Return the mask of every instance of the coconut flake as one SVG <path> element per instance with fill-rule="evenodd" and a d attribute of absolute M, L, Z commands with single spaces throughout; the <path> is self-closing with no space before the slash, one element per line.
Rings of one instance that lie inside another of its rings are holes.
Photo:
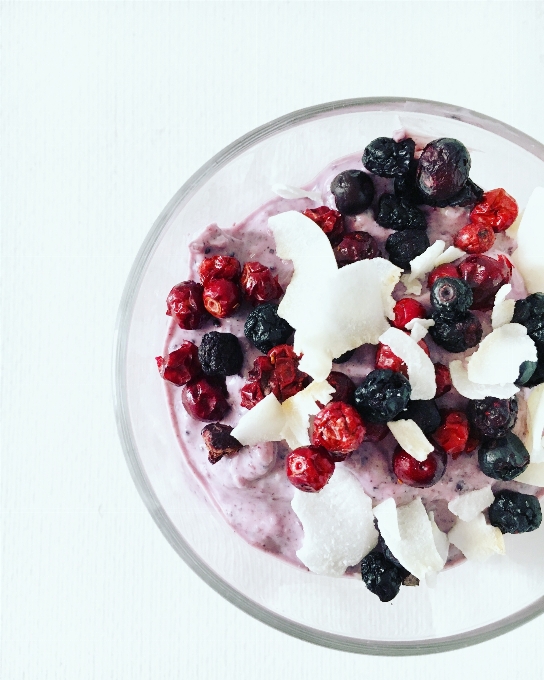
<path fill-rule="evenodd" d="M 303 544 L 296 554 L 305 566 L 314 573 L 338 577 L 343 575 L 347 567 L 355 565 L 377 545 L 378 533 L 374 526 L 371 497 L 367 496 L 357 478 L 347 469 L 341 465 L 337 465 L 333 475 L 327 484 L 318 493 L 309 493 L 295 489 L 291 503 L 293 510 L 302 524 L 304 532 Z"/>
<path fill-rule="evenodd" d="M 509 323 L 493 330 L 480 344 L 476 352 L 467 361 L 467 373 L 470 380 L 480 384 L 499 384 L 514 383 L 518 378 L 520 365 L 525 361 L 537 361 L 537 353 L 534 341 L 528 336 L 526 327 L 516 323 Z"/>
<path fill-rule="evenodd" d="M 511 284 L 504 284 L 497 292 L 495 297 L 494 304 L 491 316 L 492 326 L 495 329 L 511 322 L 513 317 L 515 306 L 515 300 L 512 299 L 506 300 L 507 295 L 511 292 L 512 288 Z"/>
<path fill-rule="evenodd" d="M 293 199 L 308 198 L 316 202 L 321 202 L 321 192 L 315 191 L 311 191 L 290 185 L 278 183 L 272 185 L 272 191 L 279 196 L 285 199 Z"/>
<path fill-rule="evenodd" d="M 544 442 L 543 438 L 544 422 L 544 382 L 533 389 L 527 401 L 527 417 L 528 423 L 527 432 L 524 443 L 530 454 L 531 463 L 544 463 Z"/>
<path fill-rule="evenodd" d="M 387 425 L 398 443 L 407 453 L 420 462 L 424 461 L 435 448 L 428 440 L 418 425 L 412 419 L 401 420 L 388 422 Z"/>
<path fill-rule="evenodd" d="M 491 489 L 491 485 L 479 489 L 465 493 L 459 496 L 448 503 L 448 508 L 452 513 L 456 515 L 465 522 L 471 522 L 480 513 L 485 509 L 490 506 L 494 499 L 493 493 Z"/>
<path fill-rule="evenodd" d="M 519 475 L 515 478 L 515 481 L 544 488 L 544 463 L 530 463 L 524 471 L 524 472 Z"/>
<path fill-rule="evenodd" d="M 435 325 L 435 321 L 432 319 L 424 319 L 414 318 L 405 325 L 405 329 L 410 330 L 412 339 L 417 343 L 424 338 L 427 334 L 429 328 Z"/>
<path fill-rule="evenodd" d="M 475 518 L 468 522 L 458 519 L 453 527 L 448 534 L 449 541 L 453 544 L 464 554 L 467 559 L 477 561 L 483 561 L 493 554 L 504 554 L 505 550 L 504 539 L 501 530 L 486 523 L 484 515 L 480 512 Z"/>
<path fill-rule="evenodd" d="M 412 389 L 411 400 L 428 400 L 433 398 L 436 392 L 436 378 L 434 365 L 422 348 L 409 336 L 400 329 L 389 327 L 389 329 L 379 337 L 379 341 L 390 348 L 393 353 L 407 364 L 408 376 Z"/>
<path fill-rule="evenodd" d="M 530 294 L 544 291 L 544 270 L 543 263 L 544 241 L 544 188 L 536 187 L 531 195 L 523 213 L 517 232 L 517 248 L 512 256 L 513 263 L 522 275 L 527 290 Z"/>
<path fill-rule="evenodd" d="M 450 263 L 459 258 L 465 255 L 465 252 L 462 250 L 453 246 L 450 246 L 435 260 L 433 269 L 443 264 Z"/>
<path fill-rule="evenodd" d="M 401 283 L 405 286 L 406 291 L 405 291 L 407 295 L 413 295 L 417 296 L 421 294 L 422 290 L 422 283 L 417 279 L 410 280 L 410 274 L 403 274 L 400 279 Z"/>
<path fill-rule="evenodd" d="M 502 399 L 508 399 L 518 392 L 519 388 L 514 383 L 507 383 L 502 385 L 496 384 L 481 384 L 473 382 L 469 379 L 467 371 L 461 360 L 455 360 L 449 363 L 450 374 L 454 388 L 463 396 L 473 400 L 480 399 L 490 396 Z"/>
<path fill-rule="evenodd" d="M 411 271 L 409 275 L 409 280 L 419 279 L 434 269 L 436 260 L 441 256 L 444 250 L 445 244 L 443 240 L 438 239 L 431 245 L 420 255 L 410 261 L 410 267 Z"/>

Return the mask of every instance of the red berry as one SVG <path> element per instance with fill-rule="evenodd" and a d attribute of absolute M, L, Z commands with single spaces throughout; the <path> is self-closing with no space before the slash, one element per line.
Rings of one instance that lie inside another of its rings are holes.
<path fill-rule="evenodd" d="M 518 206 L 514 198 L 507 193 L 503 188 L 498 188 L 485 193 L 481 201 L 475 206 L 470 215 L 470 221 L 476 224 L 489 226 L 497 233 L 504 231 L 513 224 L 518 214 Z"/>
<path fill-rule="evenodd" d="M 259 356 L 255 359 L 253 368 L 249 372 L 248 376 L 249 380 L 241 389 L 241 406 L 250 409 L 272 391 L 280 403 L 300 391 L 308 384 L 308 375 L 298 370 L 298 363 L 300 358 L 289 345 L 280 345 L 271 349 L 266 356 Z"/>
<path fill-rule="evenodd" d="M 181 328 L 187 330 L 192 330 L 198 328 L 201 324 L 206 312 L 203 301 L 203 289 L 202 285 L 193 281 L 185 281 L 173 287 L 166 300 L 167 308 L 166 314 L 173 317 Z"/>
<path fill-rule="evenodd" d="M 378 369 L 387 369 L 402 373 L 406 377 L 408 377 L 408 372 L 407 365 L 396 355 L 392 351 L 389 346 L 379 343 L 375 361 L 375 367 Z M 431 356 L 427 345 L 424 340 L 420 340 L 417 344 L 423 349 L 428 356 Z"/>
<path fill-rule="evenodd" d="M 240 283 L 243 292 L 250 302 L 254 305 L 263 302 L 267 302 L 278 299 L 283 293 L 283 290 L 279 284 L 277 276 L 273 275 L 269 268 L 258 262 L 246 262 L 243 268 Z"/>
<path fill-rule="evenodd" d="M 435 368 L 436 386 L 437 384 L 435 399 L 442 396 L 451 390 L 452 386 L 452 381 L 450 372 L 448 367 L 440 363 L 436 363 Z"/>
<path fill-rule="evenodd" d="M 239 261 L 233 257 L 219 255 L 205 258 L 200 265 L 199 272 L 201 283 L 205 284 L 214 279 L 225 279 L 235 281 L 239 280 L 241 268 Z"/>
<path fill-rule="evenodd" d="M 342 267 L 357 261 L 376 258 L 380 255 L 378 245 L 376 241 L 372 235 L 363 231 L 356 231 L 345 234 L 340 243 L 334 249 L 336 260 L 339 267 Z"/>
<path fill-rule="evenodd" d="M 364 426 L 366 431 L 365 436 L 365 442 L 372 442 L 376 443 L 383 440 L 390 432 L 387 423 L 374 423 L 370 421 L 365 421 Z"/>
<path fill-rule="evenodd" d="M 327 382 L 336 390 L 331 396 L 331 401 L 340 401 L 348 404 L 352 402 L 356 387 L 353 381 L 344 373 L 337 371 L 332 371 L 327 378 Z"/>
<path fill-rule="evenodd" d="M 286 458 L 286 466 L 287 476 L 290 482 L 297 488 L 302 491 L 309 492 L 316 492 L 322 489 L 327 483 L 334 472 L 335 464 L 327 450 L 323 447 L 319 446 L 308 446 L 298 448 L 290 452 Z"/>
<path fill-rule="evenodd" d="M 469 436 L 469 425 L 467 417 L 463 412 L 455 410 L 445 410 L 441 412 L 442 419 L 442 423 L 438 429 L 432 434 L 432 438 L 438 443 L 445 453 L 452 455 L 453 459 L 456 459 L 460 453 L 464 452 L 466 447 Z"/>
<path fill-rule="evenodd" d="M 465 448 L 464 452 L 468 454 L 473 452 L 481 443 L 480 436 L 475 432 L 473 428 L 470 428 L 469 434 Z"/>
<path fill-rule="evenodd" d="M 440 480 L 445 472 L 447 460 L 446 455 L 442 452 L 435 450 L 429 454 L 427 458 L 422 462 L 418 461 L 398 446 L 393 457 L 393 469 L 395 474 L 400 481 L 410 486 L 420 488 L 424 488 L 432 486 Z"/>
<path fill-rule="evenodd" d="M 326 206 L 322 206 L 317 208 L 304 210 L 302 214 L 316 222 L 329 239 L 332 245 L 337 245 L 342 239 L 344 232 L 344 226 L 342 214 L 336 210 L 331 209 Z"/>
<path fill-rule="evenodd" d="M 237 285 L 232 281 L 225 279 L 212 279 L 204 286 L 203 295 L 203 300 L 206 310 L 213 316 L 217 318 L 224 318 L 231 315 L 239 306 L 240 302 L 240 291 Z"/>
<path fill-rule="evenodd" d="M 461 277 L 458 268 L 454 265 L 450 263 L 440 265 L 429 273 L 427 281 L 427 285 L 430 290 L 435 281 L 439 278 L 446 278 L 444 277 L 460 279 Z"/>
<path fill-rule="evenodd" d="M 470 254 L 480 254 L 489 250 L 493 245 L 495 241 L 495 233 L 490 226 L 483 224 L 477 224 L 469 223 L 456 233 L 454 240 L 454 246 Z"/>
<path fill-rule="evenodd" d="M 424 319 L 426 316 L 426 311 L 422 304 L 413 298 L 402 298 L 396 302 L 393 310 L 394 314 L 394 318 L 393 325 L 400 329 L 404 329 L 407 323 L 416 318 Z"/>
<path fill-rule="evenodd" d="M 195 419 L 203 421 L 217 421 L 222 419 L 230 408 L 226 398 L 227 394 L 225 386 L 221 381 L 203 377 L 186 384 L 182 391 L 182 403 L 187 412 Z"/>
<path fill-rule="evenodd" d="M 332 454 L 339 454 L 332 457 L 336 461 L 343 461 L 349 453 L 357 449 L 363 441 L 365 434 L 365 428 L 359 414 L 352 406 L 340 401 L 334 401 L 326 405 L 315 417 L 313 425 L 312 444 L 316 446 L 322 446 Z"/>
<path fill-rule="evenodd" d="M 179 386 L 184 385 L 201 373 L 201 368 L 198 356 L 198 349 L 196 345 L 189 341 L 184 341 L 178 349 L 170 353 L 165 357 L 156 357 L 156 360 L 160 375 L 165 379 Z"/>
<path fill-rule="evenodd" d="M 500 287 L 510 281 L 511 275 L 511 266 L 506 257 L 501 257 L 497 260 L 484 255 L 478 256 L 470 256 L 460 263 L 459 268 L 462 279 L 466 281 L 472 289 L 473 295 L 473 301 L 471 309 L 482 311 L 489 311 L 493 306 L 495 296 Z"/>

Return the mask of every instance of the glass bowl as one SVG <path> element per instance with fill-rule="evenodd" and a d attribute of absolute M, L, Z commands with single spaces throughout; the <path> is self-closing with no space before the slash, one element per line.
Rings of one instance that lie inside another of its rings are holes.
<path fill-rule="evenodd" d="M 272 197 L 271 185 L 279 183 L 301 186 L 313 179 L 330 161 L 361 150 L 376 136 L 389 136 L 401 126 L 423 138 L 452 137 L 460 139 L 472 152 L 472 179 L 485 188 L 506 187 L 523 209 L 534 186 L 544 185 L 544 146 L 504 123 L 462 108 L 422 100 L 385 98 L 344 100 L 300 110 L 273 121 L 243 136 L 212 158 L 181 187 L 154 224 L 136 258 L 121 301 L 115 339 L 114 396 L 119 433 L 131 475 L 156 524 L 184 561 L 221 595 L 253 617 L 290 635 L 332 648 L 362 653 L 392 655 L 436 652 L 474 644 L 515 628 L 544 611 L 544 531 L 506 538 L 507 556 L 493 557 L 483 564 L 466 563 L 441 573 L 436 587 L 407 588 L 391 604 L 382 604 L 355 579 L 316 576 L 253 547 L 236 535 L 207 499 L 183 459 L 171 425 L 163 387 L 153 358 L 163 350 L 166 332 L 165 297 L 174 284 L 186 278 L 189 240 L 211 222 L 225 228 L 242 219 Z"/>

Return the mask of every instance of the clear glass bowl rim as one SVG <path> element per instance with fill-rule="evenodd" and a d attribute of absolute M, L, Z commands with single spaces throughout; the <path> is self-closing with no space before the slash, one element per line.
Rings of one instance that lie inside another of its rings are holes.
<path fill-rule="evenodd" d="M 514 143 L 544 161 L 544 145 L 517 129 L 489 116 L 461 107 L 423 99 L 386 97 L 339 100 L 301 109 L 273 120 L 247 133 L 220 151 L 190 177 L 176 193 L 153 224 L 134 261 L 121 298 L 114 335 L 113 368 L 113 401 L 118 431 L 126 461 L 135 485 L 152 517 L 165 537 L 188 566 L 221 596 L 254 618 L 291 636 L 332 649 L 365 654 L 391 656 L 427 654 L 453 650 L 476 644 L 506 633 L 544 613 L 544 597 L 510 616 L 469 632 L 440 638 L 411 641 L 387 641 L 363 640 L 324 632 L 292 621 L 259 605 L 232 587 L 204 563 L 180 535 L 162 507 L 141 464 L 129 416 L 126 383 L 126 363 L 129 331 L 134 307 L 148 263 L 172 214 L 190 200 L 192 196 L 206 181 L 231 160 L 252 146 L 281 131 L 321 117 L 361 111 L 378 111 L 384 106 L 413 113 L 424 113 L 457 119 L 496 134 Z"/>

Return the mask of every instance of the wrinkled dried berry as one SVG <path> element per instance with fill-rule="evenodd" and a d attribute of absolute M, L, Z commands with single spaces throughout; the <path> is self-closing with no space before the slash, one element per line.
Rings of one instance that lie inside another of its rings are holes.
<path fill-rule="evenodd" d="M 383 554 L 382 552 L 374 551 L 366 555 L 361 562 L 361 571 L 362 579 L 369 591 L 378 596 L 381 602 L 388 602 L 394 599 L 398 595 L 402 582 L 406 576 L 404 568 L 398 566 Z"/>
<path fill-rule="evenodd" d="M 479 203 L 475 206 L 470 215 L 470 221 L 476 224 L 483 224 L 489 226 L 497 233 L 504 231 L 513 224 L 518 214 L 518 207 L 515 199 L 511 196 L 502 188 L 498 188 L 485 193 Z"/>
<path fill-rule="evenodd" d="M 432 439 L 438 444 L 446 454 L 451 455 L 455 461 L 459 454 L 464 452 L 469 438 L 469 425 L 467 417 L 463 412 L 456 410 L 445 410 L 441 413 L 442 423 L 432 435 Z"/>
<path fill-rule="evenodd" d="M 390 370 L 378 369 L 370 372 L 356 390 L 354 398 L 357 410 L 365 421 L 378 422 L 387 422 L 392 420 L 407 406 L 411 392 L 410 382 L 400 373 Z"/>
<path fill-rule="evenodd" d="M 402 411 L 396 416 L 395 420 L 400 420 L 409 419 L 414 421 L 424 433 L 434 432 L 441 425 L 441 417 L 434 400 L 410 400 L 406 409 Z"/>
<path fill-rule="evenodd" d="M 528 334 L 538 346 L 544 347 L 544 293 L 534 293 L 524 299 L 516 301 L 513 315 L 512 322 L 520 324 L 526 327 Z"/>
<path fill-rule="evenodd" d="M 374 186 L 370 177 L 365 173 L 359 170 L 348 170 L 341 173 L 334 178 L 331 184 L 330 189 L 335 199 L 337 209 L 344 215 L 356 215 L 365 211 L 371 204 L 374 197 Z"/>
<path fill-rule="evenodd" d="M 235 281 L 239 280 L 241 269 L 239 261 L 233 257 L 217 255 L 205 258 L 200 265 L 199 270 L 200 279 L 202 284 L 206 284 L 209 280 L 221 278 Z"/>
<path fill-rule="evenodd" d="M 385 137 L 379 137 L 368 144 L 363 153 L 362 162 L 365 168 L 370 172 L 378 176 L 391 178 L 401 176 L 408 172 L 414 155 L 415 147 L 415 143 L 413 139 L 408 138 L 398 142 L 391 138 Z"/>
<path fill-rule="evenodd" d="M 447 463 L 447 456 L 443 451 L 435 450 L 430 453 L 424 461 L 419 461 L 399 447 L 395 451 L 392 461 L 393 469 L 394 473 L 401 482 L 409 486 L 417 488 L 427 488 L 437 483 L 443 477 Z"/>
<path fill-rule="evenodd" d="M 198 356 L 198 347 L 189 341 L 184 341 L 180 347 L 167 355 L 166 357 L 156 357 L 156 360 L 160 375 L 166 380 L 181 387 L 201 373 L 201 368 Z"/>
<path fill-rule="evenodd" d="M 492 478 L 504 481 L 508 481 L 513 479 L 520 475 L 527 467 L 529 463 L 529 453 L 519 438 L 510 431 L 505 437 L 494 439 L 487 439 L 483 441 L 478 453 L 478 460 L 480 468 L 485 475 Z"/>
<path fill-rule="evenodd" d="M 243 353 L 238 339 L 234 334 L 213 331 L 203 335 L 198 351 L 198 355 L 203 372 L 209 375 L 224 376 L 238 374 L 241 370 L 243 362 Z"/>
<path fill-rule="evenodd" d="M 426 311 L 422 304 L 413 298 L 402 298 L 396 302 L 393 311 L 394 316 L 393 325 L 397 328 L 404 329 L 409 322 L 416 318 L 424 319 L 426 316 Z"/>
<path fill-rule="evenodd" d="M 205 426 L 201 433 L 205 444 L 208 450 L 208 459 L 210 463 L 214 464 L 220 460 L 224 455 L 232 455 L 236 453 L 242 448 L 242 444 L 231 435 L 233 428 L 227 425 L 219 423 L 212 423 Z"/>
<path fill-rule="evenodd" d="M 356 231 L 345 234 L 340 242 L 334 249 L 334 253 L 338 266 L 342 267 L 361 260 L 372 259 L 380 255 L 378 244 L 372 235 L 363 231 Z"/>
<path fill-rule="evenodd" d="M 429 239 L 425 231 L 407 229 L 407 230 L 395 232 L 388 237 L 385 244 L 385 248 L 389 256 L 390 261 L 397 266 L 403 269 L 410 269 L 410 261 L 424 252 L 430 245 Z"/>
<path fill-rule="evenodd" d="M 365 430 L 362 420 L 355 408 L 346 403 L 339 401 L 332 401 L 323 408 L 315 417 L 313 425 L 312 442 L 313 446 L 322 446 L 331 453 L 333 460 L 340 462 L 345 459 L 349 453 L 356 450 L 364 440 Z"/>
<path fill-rule="evenodd" d="M 483 437 L 494 439 L 504 437 L 515 425 L 518 413 L 518 403 L 516 397 L 514 396 L 509 399 L 501 399 L 493 397 L 486 397 L 483 399 L 470 401 L 467 408 L 467 414 L 471 423 Z"/>
<path fill-rule="evenodd" d="M 290 452 L 286 458 L 286 467 L 287 477 L 291 483 L 299 490 L 307 492 L 316 492 L 322 489 L 326 485 L 333 473 L 335 468 L 335 464 L 329 453 L 324 447 L 318 446 L 307 446 L 298 448 Z"/>
<path fill-rule="evenodd" d="M 454 246 L 470 254 L 481 254 L 489 250 L 493 245 L 495 241 L 495 233 L 491 227 L 486 225 L 469 223 L 457 232 L 454 238 Z"/>
<path fill-rule="evenodd" d="M 450 352 L 455 353 L 463 352 L 472 347 L 475 347 L 481 340 L 483 332 L 481 324 L 478 318 L 470 312 L 456 319 L 447 318 L 436 313 L 432 315 L 436 325 L 430 327 L 429 332 L 435 343 Z"/>
<path fill-rule="evenodd" d="M 210 280 L 204 285 L 203 294 L 203 302 L 206 309 L 210 314 L 216 318 L 225 318 L 233 314 L 240 304 L 240 290 L 236 283 L 226 279 L 216 278 Z"/>
<path fill-rule="evenodd" d="M 392 194 L 383 194 L 379 201 L 378 211 L 375 220 L 381 226 L 388 229 L 392 229 L 400 231 L 408 229 L 423 230 L 427 228 L 426 216 L 423 212 L 407 200 Z"/>
<path fill-rule="evenodd" d="M 264 303 L 259 305 L 249 313 L 244 326 L 244 332 L 248 340 L 264 354 L 277 345 L 285 344 L 293 332 L 292 327 L 283 319 L 277 315 L 278 305 L 271 303 Z"/>
<path fill-rule="evenodd" d="M 253 305 L 278 299 L 283 294 L 283 290 L 278 281 L 278 277 L 273 275 L 270 269 L 258 262 L 246 262 L 243 268 L 240 281 L 241 288 L 245 296 Z"/>
<path fill-rule="evenodd" d="M 431 290 L 430 301 L 434 311 L 444 317 L 453 318 L 465 314 L 469 309 L 473 301 L 473 295 L 470 286 L 463 279 L 446 277 L 437 279 L 432 286 Z"/>
<path fill-rule="evenodd" d="M 195 419 L 205 421 L 214 421 L 221 420 L 226 414 L 230 408 L 226 398 L 228 395 L 224 382 L 212 377 L 206 378 L 202 377 L 191 382 L 184 386 L 182 390 L 182 403 L 187 412 Z"/>
<path fill-rule="evenodd" d="M 450 138 L 442 138 L 431 141 L 424 149 L 418 161 L 416 175 L 416 185 L 425 197 L 435 200 L 444 200 L 451 199 L 462 190 L 468 178 L 471 165 L 470 155 L 467 149 L 460 141 Z"/>
<path fill-rule="evenodd" d="M 511 275 L 511 268 L 508 261 L 504 256 L 500 256 L 497 260 L 484 255 L 474 255 L 468 257 L 457 266 L 462 278 L 469 284 L 473 292 L 473 302 L 471 307 L 473 310 L 488 311 L 492 309 L 496 294 L 500 287 L 510 281 Z"/>
<path fill-rule="evenodd" d="M 352 405 L 355 389 L 355 384 L 346 374 L 336 371 L 332 371 L 327 378 L 327 382 L 336 390 L 331 396 L 331 401 L 341 401 Z"/>
<path fill-rule="evenodd" d="M 327 236 L 333 246 L 338 244 L 342 239 L 344 232 L 344 222 L 341 213 L 326 206 L 304 210 L 302 214 L 316 222 Z"/>
<path fill-rule="evenodd" d="M 457 279 L 462 278 L 456 266 L 450 263 L 440 265 L 430 272 L 427 279 L 427 285 L 430 290 L 433 285 L 438 278 L 453 278 Z"/>
<path fill-rule="evenodd" d="M 435 399 L 442 396 L 451 390 L 452 386 L 452 381 L 450 372 L 448 367 L 440 363 L 435 363 L 435 373 L 437 389 L 436 390 Z"/>
<path fill-rule="evenodd" d="M 539 527 L 542 521 L 542 512 L 538 499 L 534 496 L 514 491 L 506 490 L 501 490 L 495 495 L 495 499 L 489 508 L 489 520 L 491 525 L 499 528 L 502 533 L 518 534 L 533 531 Z"/>
<path fill-rule="evenodd" d="M 166 314 L 173 317 L 181 328 L 187 330 L 192 330 L 198 328 L 206 315 L 206 310 L 203 301 L 203 289 L 202 285 L 194 281 L 185 281 L 172 288 L 166 300 L 167 308 Z"/>

